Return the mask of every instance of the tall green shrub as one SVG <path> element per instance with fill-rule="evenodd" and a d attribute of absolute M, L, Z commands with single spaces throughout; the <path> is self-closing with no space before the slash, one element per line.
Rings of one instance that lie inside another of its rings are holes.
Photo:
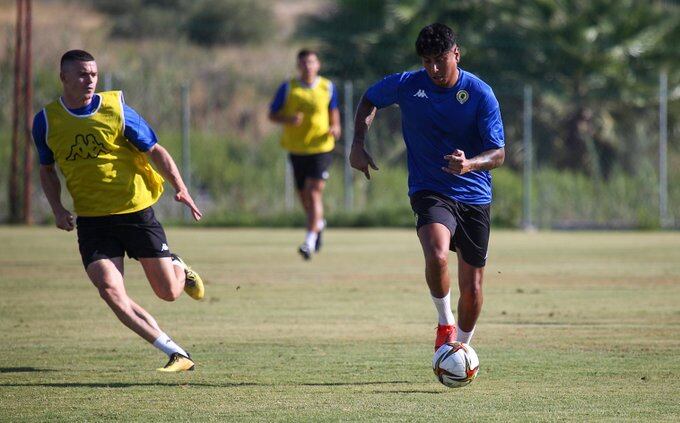
<path fill-rule="evenodd" d="M 237 44 L 259 42 L 276 34 L 275 24 L 271 10 L 263 1 L 217 0 L 205 0 L 197 2 L 185 26 L 185 31 L 191 41 L 201 45 L 230 44 Z"/>

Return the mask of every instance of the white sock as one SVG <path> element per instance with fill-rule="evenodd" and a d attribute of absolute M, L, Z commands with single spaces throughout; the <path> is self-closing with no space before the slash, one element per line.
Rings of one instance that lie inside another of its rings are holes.
<path fill-rule="evenodd" d="M 470 344 L 471 339 L 474 333 L 475 329 L 474 326 L 470 332 L 466 332 L 460 329 L 460 328 L 461 327 L 457 328 L 457 334 L 456 341 L 468 344 Z"/>
<path fill-rule="evenodd" d="M 188 357 L 188 353 L 178 345 L 165 333 L 161 332 L 158 338 L 153 342 L 153 346 L 157 348 L 162 351 L 170 357 L 173 353 L 179 353 L 183 355 Z"/>
<path fill-rule="evenodd" d="M 321 220 L 317 221 L 317 227 L 319 231 L 323 231 L 326 226 L 326 220 L 324 219 L 319 219 Z"/>
<path fill-rule="evenodd" d="M 310 250 L 313 250 L 315 246 L 318 235 L 319 234 L 313 231 L 308 231 L 305 238 L 305 243 Z"/>
<path fill-rule="evenodd" d="M 446 325 L 455 325 L 455 319 L 453 314 L 451 310 L 450 299 L 450 291 L 443 298 L 439 298 L 432 296 L 432 299 L 438 313 L 438 320 L 439 324 Z"/>
<path fill-rule="evenodd" d="M 183 269 L 183 270 L 187 270 L 187 266 L 182 262 L 174 258 L 173 257 L 171 261 L 174 266 L 177 266 Z"/>

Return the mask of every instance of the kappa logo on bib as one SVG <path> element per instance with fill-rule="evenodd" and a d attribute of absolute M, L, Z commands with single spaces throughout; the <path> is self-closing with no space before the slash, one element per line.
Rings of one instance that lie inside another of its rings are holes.
<path fill-rule="evenodd" d="M 75 141 L 66 160 L 73 161 L 77 159 L 90 159 L 98 157 L 102 153 L 109 153 L 102 143 L 97 140 L 93 134 L 87 134 L 86 136 L 79 134 L 75 136 Z"/>
<path fill-rule="evenodd" d="M 467 91 L 465 90 L 461 90 L 456 93 L 456 97 L 457 101 L 461 104 L 463 104 L 469 99 L 469 95 Z"/>

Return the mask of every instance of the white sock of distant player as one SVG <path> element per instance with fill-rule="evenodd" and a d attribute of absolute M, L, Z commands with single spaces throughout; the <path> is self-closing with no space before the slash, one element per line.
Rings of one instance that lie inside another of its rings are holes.
<path fill-rule="evenodd" d="M 432 296 L 432 299 L 438 313 L 438 320 L 439 324 L 444 325 L 455 325 L 455 319 L 453 314 L 451 310 L 450 297 L 450 291 L 443 298 L 439 298 Z"/>
<path fill-rule="evenodd" d="M 324 219 L 319 219 L 321 220 L 317 221 L 317 227 L 319 231 L 325 230 L 324 229 L 326 225 L 326 220 Z"/>
<path fill-rule="evenodd" d="M 305 238 L 305 243 L 310 250 L 313 250 L 317 241 L 318 233 L 313 231 L 308 231 Z"/>
<path fill-rule="evenodd" d="M 471 331 L 467 332 L 464 331 L 459 328 L 457 328 L 457 334 L 456 341 L 468 344 L 470 344 L 470 342 L 475 330 L 474 326 Z"/>
<path fill-rule="evenodd" d="M 165 333 L 161 332 L 158 338 L 153 342 L 153 346 L 157 348 L 165 353 L 170 356 L 174 353 L 179 353 L 183 355 L 188 357 L 188 353 L 178 345 Z"/>

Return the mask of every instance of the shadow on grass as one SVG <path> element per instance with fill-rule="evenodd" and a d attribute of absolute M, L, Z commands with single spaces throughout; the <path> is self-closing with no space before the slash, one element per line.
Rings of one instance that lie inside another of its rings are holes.
<path fill-rule="evenodd" d="M 200 383 L 178 382 L 174 383 L 170 382 L 114 382 L 110 383 L 100 382 L 91 382 L 93 383 L 78 382 L 47 383 L 0 383 L 0 387 L 40 387 L 63 388 L 123 388 L 152 386 L 163 387 L 188 387 L 192 386 L 203 387 L 230 387 L 253 386 L 273 386 L 271 385 L 252 383 L 232 383 L 214 384 Z"/>
<path fill-rule="evenodd" d="M 424 390 L 413 389 L 411 390 L 390 390 L 384 391 L 376 390 L 371 393 L 378 394 L 433 394 L 438 395 L 447 393 L 446 391 Z"/>
<path fill-rule="evenodd" d="M 32 367 L 0 367 L 0 373 L 18 373 L 41 372 L 52 372 L 56 370 L 50 369 L 44 369 Z"/>
<path fill-rule="evenodd" d="M 82 382 L 66 382 L 54 383 L 50 382 L 38 383 L 0 383 L 0 387 L 41 387 L 64 388 L 122 388 L 152 386 L 163 387 L 213 387 L 222 388 L 245 387 L 255 386 L 264 387 L 291 386 L 309 386 L 313 387 L 334 386 L 353 386 L 376 385 L 407 384 L 412 382 L 404 381 L 376 381 L 374 382 L 345 382 L 311 383 L 274 384 L 241 382 L 237 383 L 220 383 L 184 382 L 116 382 L 109 383 L 101 382 L 94 382 L 90 383 Z M 397 392 L 409 392 L 407 391 L 394 391 Z"/>
<path fill-rule="evenodd" d="M 395 384 L 408 384 L 413 382 L 405 381 L 370 381 L 366 382 L 328 382 L 310 383 L 306 383 L 290 384 L 296 386 L 312 386 L 310 387 L 319 386 L 353 386 L 372 385 Z"/>

